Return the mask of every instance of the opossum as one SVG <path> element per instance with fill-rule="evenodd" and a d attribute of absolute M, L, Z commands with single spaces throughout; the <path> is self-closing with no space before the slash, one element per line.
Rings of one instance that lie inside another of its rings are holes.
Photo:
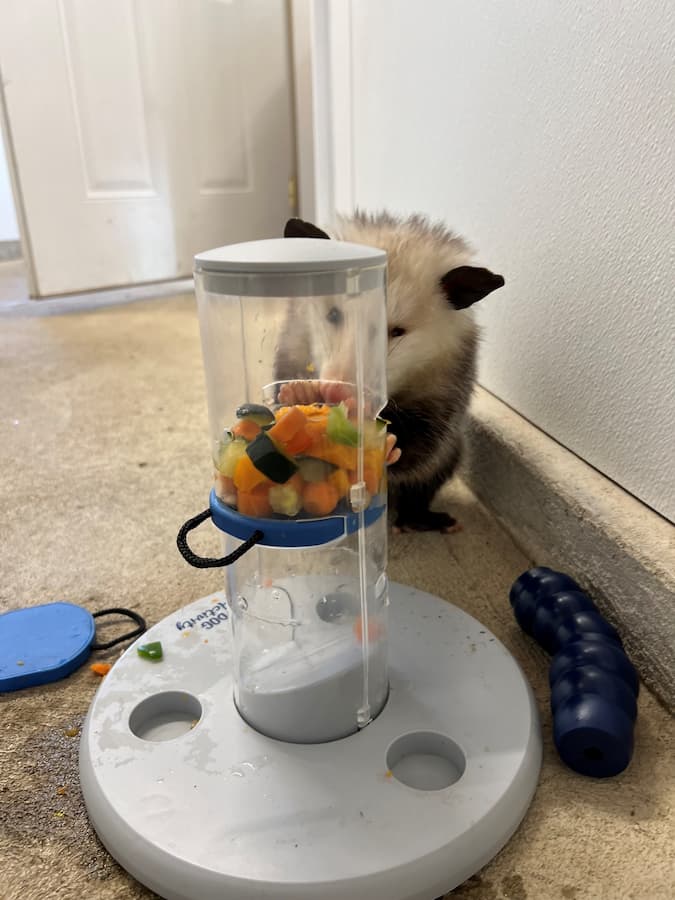
<path fill-rule="evenodd" d="M 394 526 L 400 530 L 453 531 L 457 523 L 449 514 L 428 509 L 436 492 L 454 473 L 463 453 L 465 416 L 475 382 L 478 332 L 469 307 L 505 284 L 502 276 L 471 265 L 472 251 L 462 238 L 418 215 L 400 219 L 385 212 L 376 214 L 357 213 L 353 217 L 339 219 L 330 234 L 300 218 L 287 221 L 284 237 L 333 238 L 385 249 L 388 257 L 387 305 L 388 347 L 387 366 L 388 402 L 381 414 L 389 423 L 389 431 L 396 435 L 402 456 L 389 470 L 390 502 L 395 512 Z M 307 372 L 293 370 L 299 360 L 312 359 L 312 335 L 290 313 L 278 341 L 276 379 L 307 378 Z M 340 346 L 341 316 L 330 306 L 326 312 L 327 326 L 335 331 L 335 345 Z M 335 378 L 334 362 L 329 358 L 319 377 Z"/>

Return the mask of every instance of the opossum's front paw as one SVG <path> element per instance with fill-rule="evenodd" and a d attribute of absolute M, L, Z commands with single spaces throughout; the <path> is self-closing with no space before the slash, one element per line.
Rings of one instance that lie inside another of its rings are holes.
<path fill-rule="evenodd" d="M 287 405 L 298 404 L 309 404 L 322 401 L 321 388 L 321 383 L 314 380 L 298 380 L 286 382 L 279 387 L 278 396 L 279 402 Z"/>
<path fill-rule="evenodd" d="M 445 533 L 454 533 L 462 530 L 462 526 L 452 517 L 448 514 L 443 512 L 434 512 L 428 510 L 422 510 L 399 512 L 393 528 L 395 533 L 410 532 L 424 532 L 435 531 Z"/>
<path fill-rule="evenodd" d="M 278 397 L 279 402 L 286 405 L 299 404 L 326 403 L 333 404 L 344 403 L 348 409 L 353 408 L 354 402 L 353 389 L 350 385 L 339 382 L 312 380 L 292 380 L 279 386 Z"/>

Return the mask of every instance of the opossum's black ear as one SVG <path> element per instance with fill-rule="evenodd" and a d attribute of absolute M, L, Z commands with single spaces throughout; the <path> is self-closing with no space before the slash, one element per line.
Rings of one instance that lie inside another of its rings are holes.
<path fill-rule="evenodd" d="M 441 285 L 450 303 L 454 308 L 459 310 L 467 308 L 483 298 L 493 291 L 503 286 L 505 282 L 502 276 L 495 274 L 484 268 L 468 266 L 461 266 L 447 272 L 441 279 Z"/>
<path fill-rule="evenodd" d="M 331 239 L 328 234 L 316 226 L 299 218 L 292 218 L 287 221 L 284 231 L 284 238 L 308 238 Z"/>

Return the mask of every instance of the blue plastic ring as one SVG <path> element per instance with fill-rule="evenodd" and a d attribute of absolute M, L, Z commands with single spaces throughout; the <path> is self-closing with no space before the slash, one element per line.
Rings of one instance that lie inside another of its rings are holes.
<path fill-rule="evenodd" d="M 351 513 L 341 516 L 331 516 L 322 518 L 288 519 L 256 518 L 242 515 L 220 500 L 212 488 L 210 496 L 210 508 L 213 521 L 220 530 L 241 540 L 248 540 L 258 529 L 265 534 L 258 544 L 278 548 L 298 548 L 324 545 L 358 530 L 360 521 L 359 513 Z M 386 509 L 386 502 L 382 495 L 377 495 L 372 498 L 370 506 L 365 510 L 364 519 L 367 528 L 380 518 Z"/>

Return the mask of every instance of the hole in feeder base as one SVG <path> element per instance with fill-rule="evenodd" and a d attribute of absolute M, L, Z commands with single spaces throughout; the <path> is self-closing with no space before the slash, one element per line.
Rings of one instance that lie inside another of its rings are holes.
<path fill-rule="evenodd" d="M 172 740 L 189 732 L 198 722 L 202 715 L 202 707 L 200 702 L 194 695 L 180 691 L 169 691 L 153 695 L 140 702 L 133 710 L 129 719 L 129 727 L 134 735 L 143 740 L 158 742 Z"/>
<path fill-rule="evenodd" d="M 412 732 L 397 739 L 390 745 L 386 758 L 387 768 L 396 780 L 407 786 L 418 790 L 431 791 L 442 790 L 459 781 L 465 770 L 466 758 L 460 747 L 447 736 L 433 732 Z"/>

